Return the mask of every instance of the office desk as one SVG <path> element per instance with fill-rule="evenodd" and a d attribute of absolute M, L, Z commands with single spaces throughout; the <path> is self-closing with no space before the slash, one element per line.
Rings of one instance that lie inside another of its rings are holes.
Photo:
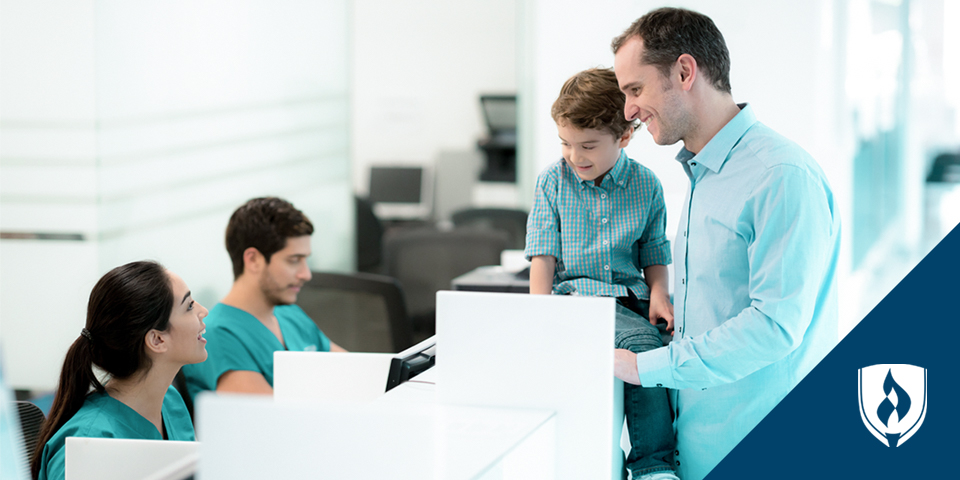
<path fill-rule="evenodd" d="M 362 402 L 349 395 L 349 405 L 338 401 L 338 373 L 348 368 L 364 369 L 368 359 L 379 373 L 356 373 L 351 381 L 384 388 L 386 366 L 377 367 L 378 358 L 370 354 L 315 352 L 276 352 L 274 366 L 275 400 L 206 395 L 198 399 L 198 438 L 203 439 L 200 472 L 204 480 L 235 478 L 301 478 L 308 472 L 338 478 L 455 478 L 492 480 L 550 478 L 569 480 L 604 478 L 619 480 L 622 474 L 623 384 L 614 377 L 611 346 L 614 338 L 615 303 L 612 298 L 446 291 L 437 293 L 437 366 L 386 393 Z M 287 388 L 281 384 L 313 384 L 320 388 Z"/>
<path fill-rule="evenodd" d="M 511 271 L 501 266 L 481 266 L 467 273 L 455 278 L 452 282 L 452 290 L 459 291 L 497 292 L 506 293 L 529 293 L 529 276 L 521 278 Z M 671 297 L 671 302 L 674 291 L 674 268 L 672 264 L 667 266 L 669 279 L 668 284 L 668 291 Z"/>
<path fill-rule="evenodd" d="M 553 411 L 442 405 L 430 402 L 380 401 L 363 404 L 318 403 L 302 401 L 276 402 L 266 398 L 206 394 L 198 397 L 198 437 L 203 439 L 199 475 L 205 480 L 231 480 L 239 478 L 352 478 L 521 480 L 554 478 L 556 415 Z M 402 385 L 390 392 L 404 390 Z"/>
<path fill-rule="evenodd" d="M 498 292 L 505 293 L 529 293 L 529 278 L 520 278 L 513 272 L 508 270 L 501 266 L 481 266 L 452 280 L 452 289 L 458 291 Z"/>

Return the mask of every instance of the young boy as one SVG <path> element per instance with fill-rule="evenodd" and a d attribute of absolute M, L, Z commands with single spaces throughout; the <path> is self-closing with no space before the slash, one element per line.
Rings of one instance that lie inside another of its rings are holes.
<path fill-rule="evenodd" d="M 666 214 L 660 182 L 650 170 L 627 157 L 622 150 L 630 141 L 636 124 L 624 118 L 625 97 L 619 89 L 614 72 L 609 69 L 590 69 L 577 74 L 564 84 L 551 112 L 557 125 L 562 147 L 563 158 L 545 169 L 538 177 L 533 207 L 528 220 L 525 255 L 531 262 L 529 292 L 617 297 L 615 348 L 625 348 L 638 353 L 663 346 L 657 322 L 663 319 L 667 331 L 673 331 L 673 308 L 669 300 L 666 265 L 671 261 L 669 243 L 665 236 Z M 675 479 L 673 454 L 675 442 L 666 389 L 642 387 L 626 384 L 624 407 L 632 446 L 625 464 L 633 479 L 656 480 Z"/>

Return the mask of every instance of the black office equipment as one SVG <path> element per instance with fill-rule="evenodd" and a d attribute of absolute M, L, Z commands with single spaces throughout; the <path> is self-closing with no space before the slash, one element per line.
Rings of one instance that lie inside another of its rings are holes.
<path fill-rule="evenodd" d="M 517 121 L 516 104 L 517 100 L 516 95 L 481 95 L 480 100 L 483 113 L 489 132 L 489 137 L 478 142 L 478 146 L 483 150 L 486 156 L 486 165 L 480 176 L 480 180 L 496 182 L 516 182 L 516 154 L 517 138 L 516 127 Z"/>
<path fill-rule="evenodd" d="M 435 365 L 436 351 L 436 336 L 432 336 L 418 344 L 400 353 L 392 359 L 389 372 L 385 391 L 388 391 L 397 386 L 415 377 L 424 371 Z"/>

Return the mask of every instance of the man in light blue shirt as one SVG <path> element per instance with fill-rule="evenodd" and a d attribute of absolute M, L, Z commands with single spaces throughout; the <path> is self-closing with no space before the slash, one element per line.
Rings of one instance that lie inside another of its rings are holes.
<path fill-rule="evenodd" d="M 729 81 L 729 56 L 722 36 L 709 17 L 688 10 L 665 8 L 647 13 L 613 41 L 615 69 L 621 90 L 626 94 L 625 118 L 643 121 L 656 143 L 667 146 L 682 140 L 685 145 L 677 157 L 691 181 L 675 243 L 675 338 L 669 346 L 638 354 L 617 349 L 616 375 L 629 383 L 671 388 L 678 448 L 675 457 L 681 479 L 703 479 L 837 343 L 837 296 L 836 271 L 840 240 L 840 223 L 833 195 L 820 166 L 800 147 L 758 122 L 750 106 L 733 102 Z"/>

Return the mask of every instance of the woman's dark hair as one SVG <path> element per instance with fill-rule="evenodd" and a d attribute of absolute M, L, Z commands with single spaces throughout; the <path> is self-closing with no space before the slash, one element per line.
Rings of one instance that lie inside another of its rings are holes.
<path fill-rule="evenodd" d="M 611 47 L 615 54 L 631 38 L 638 37 L 643 40 L 643 58 L 637 60 L 643 63 L 656 66 L 664 77 L 669 77 L 671 68 L 682 53 L 695 57 L 698 66 L 716 89 L 730 94 L 731 88 L 729 79 L 730 61 L 729 53 L 722 34 L 711 19 L 705 15 L 690 10 L 664 7 L 654 10 L 639 18 L 619 36 L 612 41 Z"/>
<path fill-rule="evenodd" d="M 147 261 L 139 261 L 114 268 L 102 277 L 93 288 L 89 300 L 85 328 L 67 351 L 51 411 L 41 429 L 31 467 L 34 478 L 38 476 L 45 444 L 82 406 L 91 389 L 104 393 L 104 386 L 96 377 L 93 370 L 94 365 L 109 373 L 112 378 L 123 379 L 150 368 L 151 364 L 145 352 L 144 340 L 147 333 L 153 329 L 163 331 L 167 330 L 174 301 L 170 278 L 165 268 L 158 263 Z"/>
<path fill-rule="evenodd" d="M 244 270 L 243 252 L 253 246 L 264 256 L 268 264 L 273 254 L 285 248 L 288 238 L 313 234 L 314 228 L 307 216 L 287 201 L 276 197 L 253 198 L 237 209 L 231 216 L 226 231 L 226 247 L 232 262 L 235 279 L 240 277 Z"/>

